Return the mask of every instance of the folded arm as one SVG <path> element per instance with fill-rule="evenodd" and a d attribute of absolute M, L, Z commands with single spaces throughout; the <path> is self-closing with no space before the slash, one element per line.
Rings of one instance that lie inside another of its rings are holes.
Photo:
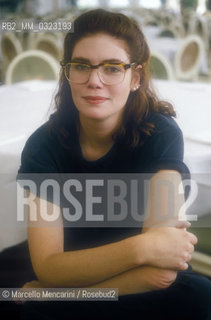
<path fill-rule="evenodd" d="M 28 239 L 32 263 L 36 274 L 39 280 L 44 286 L 57 287 L 118 287 L 121 294 L 127 294 L 156 289 L 171 283 L 175 279 L 177 270 L 185 270 L 190 259 L 196 242 L 196 237 L 184 229 L 184 225 L 180 228 L 166 226 L 161 224 L 157 229 L 153 224 L 153 206 L 152 206 L 150 215 L 152 221 L 144 226 L 143 233 L 117 242 L 95 248 L 64 252 L 63 243 L 64 239 L 62 218 L 55 227 L 44 226 L 37 225 L 29 226 L 28 231 Z M 33 210 L 37 210 L 41 207 L 39 202 L 45 201 L 38 198 L 35 200 L 37 206 L 31 206 L 30 213 L 33 217 Z M 162 203 L 165 207 L 166 196 L 164 190 Z M 149 201 L 153 201 L 153 191 Z M 52 204 L 48 203 L 50 211 Z M 150 277 L 156 281 L 151 282 Z"/>

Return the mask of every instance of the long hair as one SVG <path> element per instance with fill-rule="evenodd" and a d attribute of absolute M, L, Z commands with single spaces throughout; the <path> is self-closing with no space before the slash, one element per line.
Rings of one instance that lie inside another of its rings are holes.
<path fill-rule="evenodd" d="M 155 126 L 146 119 L 150 111 L 159 112 L 166 115 L 175 116 L 175 112 L 171 104 L 167 102 L 159 100 L 152 87 L 148 69 L 150 58 L 150 51 L 144 35 L 139 26 L 133 19 L 129 18 L 123 14 L 111 12 L 101 9 L 96 9 L 84 13 L 74 20 L 74 32 L 66 35 L 64 42 L 64 54 L 63 59 L 67 61 L 71 60 L 72 54 L 75 46 L 78 41 L 86 36 L 101 33 L 105 33 L 114 37 L 125 41 L 129 49 L 130 62 L 136 62 L 142 65 L 142 69 L 140 83 L 140 88 L 134 92 L 130 92 L 124 111 L 122 124 L 118 129 L 113 136 L 114 141 L 124 141 L 124 143 L 133 148 L 144 143 L 146 137 L 152 134 Z M 70 121 L 78 122 L 78 111 L 74 105 L 69 84 L 62 70 L 61 69 L 59 88 L 55 98 L 56 111 L 54 120 L 54 125 L 64 138 L 68 136 L 68 128 L 70 125 Z"/>

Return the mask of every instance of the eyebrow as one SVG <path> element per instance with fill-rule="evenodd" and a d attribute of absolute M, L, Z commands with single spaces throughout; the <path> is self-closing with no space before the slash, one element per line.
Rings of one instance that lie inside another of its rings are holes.
<path fill-rule="evenodd" d="M 76 57 L 74 58 L 70 61 L 75 62 L 82 62 L 86 63 L 91 64 L 90 60 L 83 57 Z M 115 58 L 111 58 L 113 59 L 107 59 L 100 62 L 101 63 L 124 63 L 123 61 Z"/>

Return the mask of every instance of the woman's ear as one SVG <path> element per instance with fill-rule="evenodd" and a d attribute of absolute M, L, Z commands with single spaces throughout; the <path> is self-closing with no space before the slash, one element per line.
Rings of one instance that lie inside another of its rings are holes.
<path fill-rule="evenodd" d="M 133 69 L 132 70 L 132 76 L 131 83 L 131 87 L 130 87 L 132 92 L 136 91 L 140 86 L 141 75 L 142 71 L 141 72 L 142 66 L 140 63 L 139 65 L 138 65 Z"/>

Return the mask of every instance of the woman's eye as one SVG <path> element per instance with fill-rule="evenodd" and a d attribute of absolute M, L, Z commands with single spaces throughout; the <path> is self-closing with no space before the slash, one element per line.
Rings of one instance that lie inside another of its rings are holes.
<path fill-rule="evenodd" d="M 113 73 L 117 73 L 122 71 L 122 68 L 120 66 L 116 66 L 110 65 L 112 66 L 104 66 L 104 72 Z"/>
<path fill-rule="evenodd" d="M 74 64 L 74 69 L 80 71 L 85 71 L 89 70 L 89 66 L 81 64 L 76 64 L 75 66 Z"/>

